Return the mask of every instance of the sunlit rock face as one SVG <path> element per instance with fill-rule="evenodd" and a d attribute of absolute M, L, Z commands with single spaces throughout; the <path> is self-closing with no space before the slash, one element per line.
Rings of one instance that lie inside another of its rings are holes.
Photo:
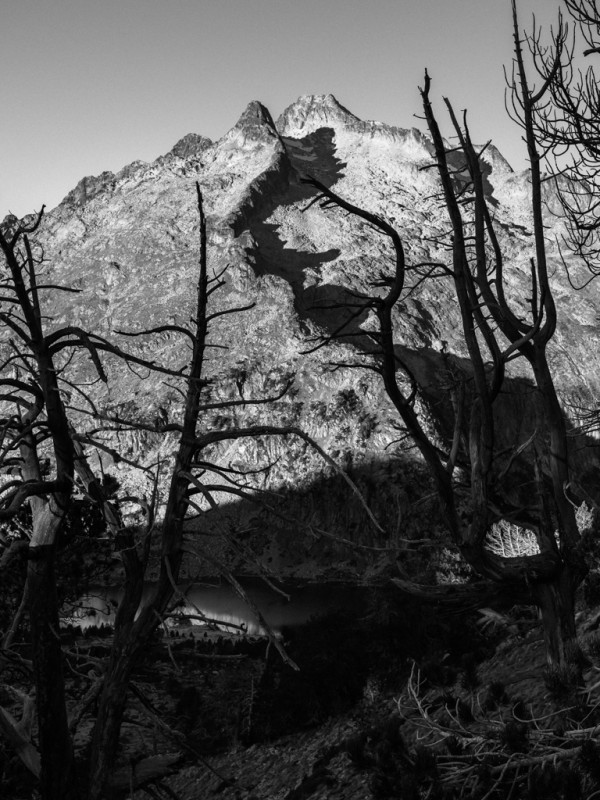
<path fill-rule="evenodd" d="M 360 481 L 376 484 L 367 491 L 378 515 L 401 534 L 411 528 L 410 508 L 418 493 L 406 475 L 399 479 L 396 467 L 409 472 L 416 457 L 394 425 L 396 418 L 375 373 L 331 365 L 357 361 L 375 347 L 367 333 L 373 321 L 362 312 L 346 328 L 347 336 L 313 352 L 319 337 L 334 335 L 348 315 L 340 307 L 349 290 L 360 297 L 380 291 L 372 284 L 393 270 L 392 251 L 386 239 L 355 218 L 309 204 L 315 193 L 300 181 L 303 176 L 314 176 L 350 201 L 384 217 L 402 233 L 408 264 L 429 261 L 449 262 L 450 254 L 440 238 L 450 228 L 432 161 L 432 144 L 421 132 L 358 119 L 331 95 L 301 97 L 283 112 L 276 123 L 261 102 L 251 102 L 231 130 L 216 142 L 191 133 L 153 163 L 135 162 L 118 172 L 83 179 L 58 207 L 48 213 L 39 237 L 53 282 L 78 290 L 78 295 L 46 292 L 50 327 L 74 323 L 106 337 L 137 354 L 169 366 L 183 366 L 190 351 L 184 336 L 170 332 L 130 338 L 121 334 L 169 324 L 187 325 L 194 315 L 198 257 L 198 219 L 195 183 L 199 181 L 208 218 L 210 270 L 223 274 L 225 286 L 213 295 L 214 309 L 254 304 L 243 313 L 223 316 L 213 323 L 209 363 L 211 401 L 271 396 L 292 379 L 289 393 L 276 404 L 206 412 L 202 426 L 226 427 L 263 421 L 301 426 Z M 448 431 L 449 359 L 465 364 L 460 318 L 449 279 L 424 281 L 398 305 L 395 318 L 398 352 L 425 386 L 421 408 L 442 438 Z M 548 216 L 550 263 L 559 319 L 549 357 L 564 404 L 590 405 L 600 393 L 600 345 L 597 321 L 600 298 L 595 282 L 579 293 L 571 289 L 553 241 L 561 233 L 558 219 Z M 506 292 L 518 315 L 528 314 L 530 259 L 534 253 L 526 174 L 516 174 L 493 146 L 485 151 L 486 183 L 505 257 Z M 270 471 L 247 477 L 250 482 L 272 490 L 286 487 L 309 494 L 324 469 L 319 457 L 300 444 L 265 438 L 222 446 L 219 456 L 235 468 L 248 469 L 274 462 Z M 175 380 L 130 369 L 105 357 L 109 382 L 88 387 L 98 408 L 152 422 L 159 412 L 175 419 L 182 403 Z M 536 426 L 534 407 L 525 397 L 521 381 L 531 379 L 523 361 L 514 361 L 498 418 L 499 435 L 512 447 L 522 443 Z M 133 433 L 121 436 L 119 445 L 130 460 L 169 458 L 174 442 L 161 434 Z M 328 490 L 329 508 L 313 512 L 343 535 L 368 536 L 364 519 L 343 517 L 345 487 L 336 485 Z M 589 476 L 594 472 L 595 458 L 591 449 L 577 455 Z M 120 476 L 139 488 L 144 480 L 121 463 Z M 582 284 L 587 277 L 582 265 L 570 260 L 571 278 Z M 91 361 L 78 366 L 79 380 L 92 378 Z"/>

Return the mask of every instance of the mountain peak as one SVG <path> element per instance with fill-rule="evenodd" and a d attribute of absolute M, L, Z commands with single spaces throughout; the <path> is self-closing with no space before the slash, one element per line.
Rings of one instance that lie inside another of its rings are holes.
<path fill-rule="evenodd" d="M 248 105 L 234 126 L 222 138 L 221 142 L 235 142 L 237 146 L 242 146 L 250 142 L 258 143 L 268 141 L 279 140 L 279 135 L 276 129 L 275 124 L 269 111 L 260 101 L 252 101 Z"/>
<path fill-rule="evenodd" d="M 271 115 L 268 109 L 259 100 L 254 100 L 247 105 L 239 119 L 220 141 L 223 145 L 234 147 L 253 147 L 258 144 L 279 142 L 279 136 Z"/>
<path fill-rule="evenodd" d="M 263 124 L 274 128 L 274 123 L 271 115 L 267 108 L 259 101 L 255 100 L 250 102 L 239 119 L 237 125 L 248 124 Z"/>
<path fill-rule="evenodd" d="M 495 174 L 501 173 L 512 174 L 514 171 L 510 164 L 493 144 L 489 144 L 483 153 L 483 160 L 488 163 Z"/>
<path fill-rule="evenodd" d="M 318 127 L 331 126 L 336 122 L 348 125 L 356 124 L 361 121 L 340 103 L 333 94 L 322 94 L 301 96 L 297 101 L 286 108 L 277 120 L 276 127 L 280 134 L 284 136 L 293 136 L 308 133 Z"/>
<path fill-rule="evenodd" d="M 169 154 L 177 157 L 186 158 L 200 152 L 213 144 L 210 139 L 194 133 L 189 133 L 178 141 L 172 148 Z"/>

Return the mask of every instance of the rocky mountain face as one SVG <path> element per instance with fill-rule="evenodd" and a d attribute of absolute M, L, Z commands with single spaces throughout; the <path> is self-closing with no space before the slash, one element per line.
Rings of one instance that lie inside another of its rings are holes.
<path fill-rule="evenodd" d="M 39 237 L 53 282 L 79 290 L 78 295 L 48 293 L 49 326 L 75 324 L 111 339 L 124 348 L 171 366 L 184 364 L 188 353 L 184 338 L 172 332 L 132 339 L 115 332 L 140 330 L 166 324 L 186 325 L 194 314 L 198 251 L 198 218 L 194 183 L 200 181 L 208 218 L 210 270 L 224 273 L 225 286 L 214 295 L 214 309 L 254 304 L 251 309 L 215 320 L 212 332 L 212 400 L 273 395 L 290 379 L 291 388 L 279 403 L 206 414 L 205 427 L 267 422 L 301 426 L 353 475 L 394 542 L 423 527 L 423 515 L 416 504 L 423 493 L 420 462 L 404 439 L 376 374 L 336 365 L 357 361 L 374 347 L 366 333 L 373 321 L 359 314 L 346 330 L 349 335 L 311 353 L 319 338 L 333 336 L 349 314 L 340 307 L 350 291 L 362 296 L 378 291 L 371 285 L 392 268 L 390 244 L 362 221 L 309 204 L 315 193 L 299 179 L 310 174 L 355 204 L 385 217 L 402 233 L 409 263 L 450 259 L 439 238 L 449 227 L 447 213 L 437 194 L 439 187 L 429 139 L 418 131 L 359 120 L 331 95 L 303 97 L 287 108 L 276 122 L 261 103 L 251 102 L 233 128 L 216 142 L 191 133 L 153 163 L 134 162 L 117 173 L 84 178 L 46 218 Z M 325 466 L 303 443 L 264 438 L 235 443 L 220 450 L 222 462 L 246 470 L 273 464 L 270 470 L 247 478 L 255 485 L 287 494 L 288 517 L 298 515 L 315 526 L 369 544 L 378 538 L 340 480 L 324 478 Z M 398 308 L 395 321 L 398 351 L 425 387 L 420 407 L 442 438 L 448 417 L 447 358 L 463 363 L 466 358 L 457 306 L 448 280 L 421 282 Z M 600 393 L 599 291 L 594 281 L 581 292 L 572 291 L 554 244 L 561 223 L 549 213 L 548 234 L 559 323 L 551 348 L 551 363 L 568 415 L 575 406 L 591 406 Z M 493 147 L 487 148 L 487 184 L 506 261 L 507 293 L 517 309 L 527 312 L 529 265 L 533 244 L 526 174 L 516 174 Z M 153 421 L 159 412 L 175 419 L 181 400 L 173 381 L 107 360 L 108 384 L 90 387 L 98 408 Z M 501 434 L 512 447 L 522 443 L 537 425 L 525 364 L 514 361 L 497 420 Z M 133 432 L 119 438 L 126 457 L 148 462 L 169 457 L 173 441 L 164 435 Z M 292 556 L 265 540 L 265 551 L 274 546 L 271 563 L 293 573 L 299 559 L 308 559 L 315 540 L 299 526 Z M 592 441 L 576 439 L 581 482 L 593 492 L 597 467 Z M 241 502 L 242 528 L 255 531 L 262 527 L 260 512 Z M 114 466 L 120 478 L 139 490 L 145 480 L 123 464 Z M 342 556 L 333 544 L 318 556 L 351 562 L 355 555 Z M 583 283 L 584 267 L 572 261 L 570 268 L 573 281 Z M 90 379 L 90 362 L 79 367 L 79 378 Z M 290 524 L 281 523 L 280 540 L 289 537 Z"/>

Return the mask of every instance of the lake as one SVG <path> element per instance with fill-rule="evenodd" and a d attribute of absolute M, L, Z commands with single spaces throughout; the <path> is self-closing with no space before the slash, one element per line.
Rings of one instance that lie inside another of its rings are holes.
<path fill-rule="evenodd" d="M 260 579 L 247 577 L 237 579 L 274 632 L 279 633 L 283 627 L 303 624 L 314 616 L 341 610 L 349 610 L 359 614 L 364 607 L 368 587 L 354 584 L 332 582 L 328 583 L 289 583 L 282 588 L 289 596 L 289 601 Z M 227 582 L 216 580 L 212 582 L 196 583 L 186 591 L 184 587 L 180 587 L 185 597 L 174 610 L 169 624 L 175 626 L 184 622 L 196 626 L 205 626 L 207 621 L 198 618 L 203 617 L 216 623 L 220 629 L 260 636 L 265 633 L 252 610 Z M 116 608 L 123 591 L 117 587 L 96 587 L 78 601 L 77 608 L 63 611 L 63 624 L 79 625 L 84 629 L 93 625 L 113 625 Z M 144 590 L 144 600 L 149 597 L 153 587 L 149 583 Z"/>

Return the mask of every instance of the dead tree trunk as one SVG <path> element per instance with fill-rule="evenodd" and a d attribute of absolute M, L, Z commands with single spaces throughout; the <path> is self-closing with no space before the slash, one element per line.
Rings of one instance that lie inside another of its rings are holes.
<path fill-rule="evenodd" d="M 54 549 L 51 544 L 30 550 L 27 577 L 27 585 L 32 647 L 32 659 L 35 677 L 39 748 L 41 756 L 41 786 L 43 800 L 76 800 L 80 797 L 75 769 L 73 749 L 68 727 L 63 669 L 63 656 L 59 634 L 59 620 L 54 571 Z"/>
<path fill-rule="evenodd" d="M 41 795 L 44 800 L 74 799 L 78 797 L 71 738 L 68 730 L 59 624 L 59 612 L 54 571 L 57 540 L 67 513 L 73 488 L 73 453 L 55 367 L 44 335 L 36 281 L 37 260 L 27 237 L 39 227 L 44 208 L 31 226 L 20 225 L 9 237 L 0 232 L 0 240 L 6 271 L 2 276 L 3 302 L 0 318 L 14 335 L 12 377 L 0 376 L 1 398 L 3 404 L 12 403 L 18 412 L 4 423 L 3 437 L 11 431 L 12 443 L 3 452 L 17 451 L 21 454 L 21 478 L 1 501 L 0 517 L 8 517 L 27 501 L 31 507 L 33 527 L 28 549 L 28 566 L 24 591 L 30 618 L 41 765 Z M 50 440 L 54 464 L 54 477 L 50 480 L 43 479 L 38 458 L 39 443 Z"/>
<path fill-rule="evenodd" d="M 150 600 L 140 609 L 140 605 L 145 566 L 132 541 L 122 552 L 126 576 L 126 592 L 115 621 L 115 640 L 99 701 L 90 754 L 90 800 L 100 800 L 113 794 L 110 778 L 116 755 L 130 676 L 139 652 L 161 621 L 175 590 L 182 558 L 183 525 L 190 499 L 190 476 L 195 452 L 194 443 L 199 414 L 202 406 L 203 370 L 208 330 L 207 304 L 209 293 L 206 238 L 206 223 L 201 192 L 197 183 L 197 194 L 200 229 L 200 247 L 195 330 L 189 333 L 193 346 L 189 372 L 186 377 L 186 395 L 178 449 L 172 475 L 162 528 L 160 573 L 157 585 Z"/>
<path fill-rule="evenodd" d="M 140 651 L 162 620 L 177 587 L 182 556 L 184 522 L 194 494 L 197 490 L 193 474 L 195 461 L 198 456 L 197 428 L 200 415 L 206 407 L 202 400 L 202 393 L 206 385 L 203 370 L 210 320 L 223 313 L 232 313 L 243 309 L 233 309 L 210 316 L 207 309 L 209 295 L 222 284 L 208 277 L 206 223 L 201 192 L 197 183 L 197 195 L 200 230 L 199 276 L 194 330 L 186 332 L 193 346 L 189 369 L 185 377 L 185 401 L 181 423 L 175 426 L 179 439 L 161 530 L 161 555 L 159 578 L 150 598 L 141 605 L 144 576 L 149 552 L 139 553 L 135 543 L 129 536 L 121 549 L 125 572 L 125 595 L 116 616 L 114 645 L 104 679 L 90 750 L 89 800 L 103 800 L 112 796 L 111 775 L 116 755 L 130 677 Z M 269 402 L 268 397 L 257 402 Z M 228 435 L 235 436 L 235 430 Z"/>

